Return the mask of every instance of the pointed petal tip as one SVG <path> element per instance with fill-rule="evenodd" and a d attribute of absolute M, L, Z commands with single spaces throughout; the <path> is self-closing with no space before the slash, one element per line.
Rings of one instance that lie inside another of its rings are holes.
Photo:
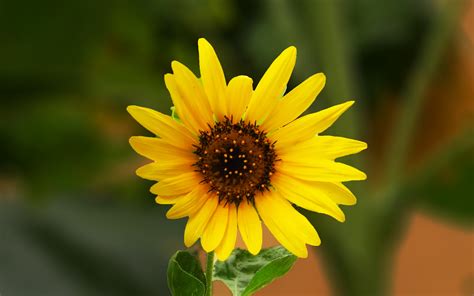
<path fill-rule="evenodd" d="M 360 151 L 365 150 L 368 148 L 368 144 L 366 142 L 362 142 L 361 140 L 361 148 L 362 150 Z"/>
<path fill-rule="evenodd" d="M 221 255 L 220 253 L 216 252 L 216 254 L 217 260 L 223 262 L 227 260 L 230 255 L 231 254 L 227 255 Z"/>
<path fill-rule="evenodd" d="M 159 182 L 156 183 L 150 187 L 149 192 L 153 194 L 158 195 L 156 190 L 159 184 Z"/>
<path fill-rule="evenodd" d="M 128 105 L 126 109 L 129 114 L 133 117 L 135 112 L 141 109 L 142 107 L 135 105 Z"/>
<path fill-rule="evenodd" d="M 259 254 L 261 248 L 257 249 L 251 248 L 253 249 L 248 249 L 249 253 L 250 253 L 255 256 Z"/>
<path fill-rule="evenodd" d="M 135 173 L 138 177 L 146 179 L 147 178 L 144 178 L 142 173 L 143 169 L 143 166 L 138 168 L 135 170 Z"/>
<path fill-rule="evenodd" d="M 305 245 L 304 250 L 305 251 L 301 250 L 296 253 L 295 253 L 291 251 L 290 252 L 292 253 L 299 258 L 300 258 L 304 259 L 308 257 L 308 253 L 307 248 Z"/>
<path fill-rule="evenodd" d="M 184 241 L 184 245 L 188 248 L 192 246 L 195 242 L 192 242 L 185 239 Z"/>
<path fill-rule="evenodd" d="M 283 51 L 286 52 L 289 54 L 296 55 L 297 53 L 297 48 L 294 46 L 290 46 Z"/>
<path fill-rule="evenodd" d="M 348 107 L 345 108 L 348 108 L 352 106 L 354 103 L 355 105 L 355 100 L 352 100 L 348 101 L 344 103 L 343 104 Z"/>
<path fill-rule="evenodd" d="M 315 246 L 320 246 L 321 244 L 321 239 L 318 238 L 318 242 L 317 240 L 316 244 L 313 245 Z"/>
<path fill-rule="evenodd" d="M 297 53 L 297 49 L 295 46 L 291 46 L 287 48 L 279 55 L 280 56 L 276 59 L 280 58 L 288 59 L 288 61 L 292 61 L 290 62 L 294 65 L 296 59 Z"/>
<path fill-rule="evenodd" d="M 340 109 L 338 111 L 337 113 L 340 114 L 344 113 L 346 111 L 353 105 L 354 105 L 355 101 L 353 100 L 349 100 L 351 101 L 347 101 L 338 105 L 332 106 Z M 330 108 L 332 108 L 331 106 Z"/>
<path fill-rule="evenodd" d="M 210 253 L 210 252 L 214 251 L 214 248 L 212 248 L 207 244 L 202 242 L 204 241 L 201 239 L 201 244 L 202 248 L 206 253 Z"/>
<path fill-rule="evenodd" d="M 317 73 L 313 75 L 314 78 L 319 80 L 324 85 L 326 82 L 327 77 L 326 76 L 323 72 L 319 72 L 321 73 Z"/>
<path fill-rule="evenodd" d="M 336 206 L 332 212 L 328 214 L 330 216 L 339 222 L 344 223 L 346 219 L 345 213 L 343 211 L 340 207 L 339 204 L 335 204 Z M 318 244 L 308 243 L 315 246 L 319 245 L 321 241 L 317 232 L 316 233 L 316 240 L 320 242 Z M 317 243 L 316 241 L 313 243 Z"/>
<path fill-rule="evenodd" d="M 180 62 L 179 62 L 175 60 L 174 59 L 171 63 L 171 67 L 173 71 L 174 72 L 175 72 L 175 68 L 180 65 Z"/>
<path fill-rule="evenodd" d="M 253 79 L 250 77 L 246 75 L 239 75 L 234 77 L 230 80 L 247 80 L 253 83 Z"/>
<path fill-rule="evenodd" d="M 190 231 L 187 226 L 188 226 L 187 224 L 184 233 L 184 243 L 185 247 L 189 248 L 190 247 L 196 243 L 196 242 L 199 238 L 200 237 L 195 237 L 192 233 L 188 232 Z M 191 218 L 190 216 L 187 223 L 189 223 L 189 222 Z"/>
<path fill-rule="evenodd" d="M 205 46 L 211 46 L 211 45 L 207 39 L 203 37 L 202 37 L 198 39 L 198 47 Z"/>
<path fill-rule="evenodd" d="M 173 71 L 174 75 L 177 71 L 179 71 L 183 69 L 187 67 L 186 66 L 180 62 L 176 60 L 173 60 L 171 63 L 171 67 Z M 172 75 L 171 73 L 170 75 Z M 166 78 L 166 75 L 165 76 Z"/>
<path fill-rule="evenodd" d="M 344 223 L 346 220 L 345 214 L 342 212 L 342 209 L 341 212 L 343 214 L 337 217 L 333 217 L 339 222 Z"/>
<path fill-rule="evenodd" d="M 174 216 L 173 207 L 171 207 L 166 213 L 166 215 L 165 213 L 166 218 L 172 220 L 170 219 L 175 219 Z"/>
<path fill-rule="evenodd" d="M 313 75 L 309 78 L 307 79 L 311 79 L 313 84 L 318 86 L 319 89 L 319 86 L 321 90 L 323 89 L 326 83 L 326 76 L 324 73 L 320 72 Z M 319 92 L 318 93 L 319 95 Z"/>

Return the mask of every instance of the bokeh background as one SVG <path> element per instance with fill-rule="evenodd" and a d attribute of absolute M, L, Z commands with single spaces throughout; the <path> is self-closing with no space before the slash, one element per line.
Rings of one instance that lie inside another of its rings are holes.
<path fill-rule="evenodd" d="M 156 205 L 147 188 L 152 184 L 135 176 L 133 171 L 146 161 L 135 154 L 128 145 L 128 137 L 146 133 L 125 111 L 126 105 L 135 104 L 170 112 L 171 101 L 163 82 L 163 75 L 171 71 L 170 62 L 176 58 L 198 73 L 197 38 L 206 37 L 216 48 L 228 78 L 244 73 L 258 81 L 268 65 L 287 45 L 298 47 L 298 61 L 289 89 L 314 72 L 325 72 L 328 84 L 310 110 L 314 111 L 355 97 L 357 103 L 328 133 L 361 139 L 369 143 L 369 149 L 360 155 L 344 159 L 368 172 L 368 181 L 348 184 L 358 195 L 358 205 L 345 209 L 347 220 L 343 225 L 325 216 L 308 214 L 323 239 L 322 247 L 314 248 L 309 259 L 299 261 L 288 275 L 261 291 L 259 295 L 470 295 L 474 292 L 474 237 L 473 233 L 474 195 L 474 1 L 444 0 L 353 1 L 331 0 L 204 0 L 101 0 L 65 1 L 3 0 L 0 5 L 0 294 L 7 296 L 40 295 L 167 295 L 166 272 L 168 258 L 182 246 L 184 220 L 170 222 L 163 217 L 168 207 Z M 228 295 L 223 286 L 216 284 L 216 295 Z M 265 245 L 275 244 L 270 235 L 266 234 Z"/>

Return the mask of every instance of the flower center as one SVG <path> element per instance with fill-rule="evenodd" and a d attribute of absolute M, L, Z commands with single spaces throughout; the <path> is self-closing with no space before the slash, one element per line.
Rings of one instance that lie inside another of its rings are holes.
<path fill-rule="evenodd" d="M 238 205 L 244 198 L 253 203 L 255 194 L 269 189 L 271 176 L 275 172 L 274 165 L 276 158 L 274 146 L 266 136 L 265 132 L 259 130 L 257 125 L 241 121 L 234 124 L 227 117 L 224 121 L 216 123 L 208 132 L 201 131 L 199 137 L 200 145 L 196 145 L 195 154 L 200 158 L 194 165 L 202 174 L 203 178 L 202 182 L 210 185 L 210 191 L 218 195 L 219 202 L 225 200 L 225 203 L 234 203 Z"/>

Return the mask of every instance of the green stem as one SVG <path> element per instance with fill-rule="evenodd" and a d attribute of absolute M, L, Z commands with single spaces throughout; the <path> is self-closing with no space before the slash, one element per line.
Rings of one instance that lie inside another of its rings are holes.
<path fill-rule="evenodd" d="M 360 104 L 362 100 L 358 96 L 355 82 L 352 63 L 354 50 L 354 45 L 348 43 L 344 13 L 344 1 L 319 1 L 307 0 L 302 2 L 305 18 L 301 18 L 304 22 L 303 27 L 307 29 L 311 40 L 312 50 L 317 53 L 319 57 L 321 70 L 328 76 L 325 93 L 328 104 L 327 106 L 342 102 L 340 101 L 356 98 Z M 360 130 L 362 118 L 359 113 L 362 107 L 357 107 L 346 113 L 331 129 L 336 135 L 340 133 L 347 137 L 356 138 L 360 138 Z"/>
<path fill-rule="evenodd" d="M 212 294 L 212 279 L 214 263 L 214 253 L 213 251 L 209 253 L 207 253 L 206 268 L 206 296 L 211 296 Z"/>
<path fill-rule="evenodd" d="M 386 208 L 390 207 L 398 196 L 397 190 L 402 182 L 403 174 L 403 169 L 406 162 L 408 152 L 422 105 L 425 93 L 436 71 L 445 48 L 455 28 L 465 1 L 461 0 L 448 2 L 443 8 L 438 19 L 426 41 L 425 45 L 421 52 L 420 57 L 409 80 L 409 84 L 402 96 L 404 100 L 399 118 L 385 162 L 386 164 L 386 170 L 384 196 L 381 200 L 386 203 Z"/>

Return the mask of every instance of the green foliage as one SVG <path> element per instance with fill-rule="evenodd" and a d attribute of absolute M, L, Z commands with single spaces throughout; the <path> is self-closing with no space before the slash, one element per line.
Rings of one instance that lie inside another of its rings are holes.
<path fill-rule="evenodd" d="M 278 246 L 267 249 L 263 249 L 258 255 L 254 256 L 245 250 L 239 249 L 235 249 L 228 259 L 224 262 L 218 261 L 215 266 L 214 275 L 215 280 L 219 280 L 225 283 L 234 296 L 248 296 L 268 285 L 277 278 L 281 277 L 289 271 L 295 262 L 297 258 L 281 246 Z"/>
<path fill-rule="evenodd" d="M 178 251 L 170 259 L 168 267 L 168 286 L 173 296 L 199 296 L 204 295 L 206 288 L 205 276 L 202 270 L 197 254 L 192 254 L 187 251 Z"/>
<path fill-rule="evenodd" d="M 83 197 L 66 197 L 60 200 L 53 200 L 38 207 L 3 201 L 0 207 L 0 231 L 2 239 L 0 246 L 0 294 L 5 295 L 52 295 L 89 296 L 112 295 L 116 296 L 139 295 L 167 295 L 166 272 L 168 258 L 182 245 L 182 222 L 166 220 L 162 208 L 152 206 L 154 202 L 150 198 L 148 205 L 131 206 L 127 204 L 96 197 L 94 199 Z"/>
<path fill-rule="evenodd" d="M 445 155 L 438 155 L 435 164 L 428 168 L 423 176 L 411 186 L 412 193 L 417 199 L 418 205 L 440 216 L 461 224 L 470 225 L 474 222 L 474 204 L 472 200 L 474 192 L 473 188 L 474 172 L 474 144 L 471 132 L 466 134 L 461 140 L 461 142 L 447 150 Z"/>

